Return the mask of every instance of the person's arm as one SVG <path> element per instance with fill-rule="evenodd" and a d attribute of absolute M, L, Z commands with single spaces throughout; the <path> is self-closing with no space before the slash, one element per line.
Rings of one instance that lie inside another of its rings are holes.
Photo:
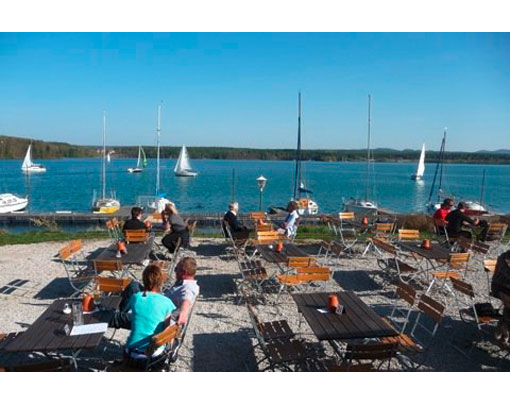
<path fill-rule="evenodd" d="M 466 222 L 474 226 L 476 226 L 478 224 L 478 220 L 474 220 L 470 217 L 464 214 L 462 214 L 462 221 L 465 222 Z"/>
<path fill-rule="evenodd" d="M 185 299 L 182 303 L 180 309 L 179 315 L 177 320 L 177 324 L 181 325 L 185 325 L 187 322 L 189 312 L 192 306 L 192 301 L 187 299 Z"/>

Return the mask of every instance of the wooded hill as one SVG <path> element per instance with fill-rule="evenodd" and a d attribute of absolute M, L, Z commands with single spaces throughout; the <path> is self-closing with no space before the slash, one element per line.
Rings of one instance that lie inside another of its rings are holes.
<path fill-rule="evenodd" d="M 29 144 L 33 144 L 33 156 L 35 160 L 61 158 L 96 157 L 100 155 L 101 146 L 80 146 L 57 142 L 47 142 L 14 137 L 0 136 L 0 159 L 23 159 Z M 292 149 L 260 149 L 217 147 L 188 147 L 189 155 L 193 159 L 262 160 L 294 160 L 296 152 Z M 499 151 L 492 152 L 486 151 L 478 152 L 446 152 L 445 161 L 449 163 L 488 164 L 510 164 L 510 154 Z M 350 150 L 302 150 L 302 159 L 307 160 L 333 162 L 342 161 L 366 161 L 366 149 L 352 149 Z M 382 149 L 374 149 L 374 158 L 376 162 L 391 162 L 418 161 L 420 150 L 400 150 Z M 122 157 L 136 158 L 138 154 L 138 146 L 109 146 L 108 150 L 115 150 L 115 158 Z M 181 147 L 161 146 L 161 158 L 177 158 Z M 143 146 L 148 158 L 156 158 L 156 146 Z M 427 162 L 437 161 L 439 152 L 427 151 Z"/>

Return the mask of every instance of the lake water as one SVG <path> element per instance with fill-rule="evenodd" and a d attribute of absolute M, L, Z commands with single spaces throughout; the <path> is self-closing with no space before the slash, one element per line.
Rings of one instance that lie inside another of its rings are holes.
<path fill-rule="evenodd" d="M 161 160 L 161 187 L 183 212 L 205 212 L 224 211 L 231 198 L 232 188 L 232 169 L 236 171 L 236 198 L 244 211 L 258 209 L 259 197 L 256 179 L 261 174 L 268 179 L 263 195 L 263 206 L 286 204 L 293 193 L 294 161 L 250 161 L 196 160 L 192 161 L 193 168 L 201 173 L 195 178 L 182 178 L 173 176 L 174 160 Z M 46 212 L 58 210 L 86 211 L 90 209 L 94 189 L 100 189 L 101 164 L 99 159 L 64 159 L 60 160 L 36 160 L 48 168 L 45 174 L 33 174 L 28 178 L 20 171 L 21 161 L 0 161 L 0 193 L 7 192 L 30 196 L 29 210 L 33 212 Z M 334 212 L 341 210 L 342 198 L 365 195 L 366 163 L 349 163 L 303 162 L 305 185 L 314 191 L 313 197 L 319 204 L 321 212 Z M 423 211 L 427 200 L 434 173 L 435 163 L 427 164 L 424 180 L 420 182 L 410 181 L 410 175 L 414 172 L 416 163 L 375 163 L 376 200 L 381 207 L 401 212 Z M 484 201 L 492 211 L 510 213 L 510 165 L 445 165 L 444 189 L 459 197 L 472 200 L 479 200 L 483 172 L 486 168 L 486 184 Z M 107 177 L 107 189 L 115 190 L 122 205 L 133 205 L 138 195 L 155 195 L 155 160 L 149 160 L 147 168 L 141 174 L 129 174 L 126 169 L 137 164 L 135 159 L 113 159 L 108 166 Z"/>

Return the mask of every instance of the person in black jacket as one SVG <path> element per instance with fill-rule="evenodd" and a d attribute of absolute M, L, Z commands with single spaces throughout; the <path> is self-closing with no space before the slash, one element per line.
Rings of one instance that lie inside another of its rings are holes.
<path fill-rule="evenodd" d="M 229 204 L 229 209 L 224 216 L 224 220 L 228 223 L 233 239 L 247 239 L 249 236 L 250 229 L 245 226 L 239 219 L 237 215 L 238 214 L 239 206 L 237 202 L 233 202 Z"/>
<path fill-rule="evenodd" d="M 457 209 L 451 212 L 446 216 L 446 220 L 448 223 L 446 228 L 449 236 L 452 237 L 457 237 L 461 236 L 468 239 L 472 239 L 472 233 L 469 231 L 463 229 L 463 227 L 466 223 L 472 226 L 480 226 L 482 230 L 478 238 L 483 241 L 485 239 L 488 229 L 488 225 L 486 221 L 481 221 L 477 218 L 473 219 L 464 213 L 466 208 L 465 204 L 463 202 L 459 202 Z"/>
<path fill-rule="evenodd" d="M 123 232 L 126 230 L 138 230 L 142 229 L 147 230 L 145 223 L 141 220 L 143 211 L 142 208 L 138 207 L 133 207 L 131 210 L 131 219 L 127 220 L 124 224 L 123 228 Z"/>
<path fill-rule="evenodd" d="M 508 344 L 510 340 L 510 249 L 499 256 L 497 260 L 495 270 L 491 284 L 491 295 L 499 299 L 503 302 L 503 316 L 498 323 L 495 332 L 496 339 Z"/>

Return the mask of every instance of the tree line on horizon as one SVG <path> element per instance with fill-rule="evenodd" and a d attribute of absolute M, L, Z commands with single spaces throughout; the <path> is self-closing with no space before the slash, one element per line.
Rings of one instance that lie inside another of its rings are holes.
<path fill-rule="evenodd" d="M 49 142 L 6 136 L 0 136 L 0 159 L 23 159 L 29 144 L 32 144 L 34 160 L 41 159 L 78 158 L 91 158 L 100 156 L 102 146 L 82 146 L 59 142 Z M 246 160 L 294 160 L 297 152 L 293 149 L 261 149 L 222 147 L 187 147 L 191 159 Z M 510 151 L 484 152 L 445 152 L 445 162 L 450 163 L 485 164 L 510 164 Z M 302 160 L 329 162 L 353 162 L 366 161 L 366 149 L 361 149 L 318 150 L 301 150 Z M 385 149 L 374 149 L 373 154 L 375 162 L 392 162 L 418 160 L 421 150 L 397 150 L 383 148 Z M 138 146 L 109 146 L 108 151 L 114 150 L 116 158 L 136 158 L 138 154 Z M 177 158 L 181 147 L 163 146 L 159 149 L 161 158 Z M 156 158 L 156 146 L 142 146 L 148 158 Z M 427 151 L 427 161 L 437 161 L 440 152 L 434 151 Z"/>

